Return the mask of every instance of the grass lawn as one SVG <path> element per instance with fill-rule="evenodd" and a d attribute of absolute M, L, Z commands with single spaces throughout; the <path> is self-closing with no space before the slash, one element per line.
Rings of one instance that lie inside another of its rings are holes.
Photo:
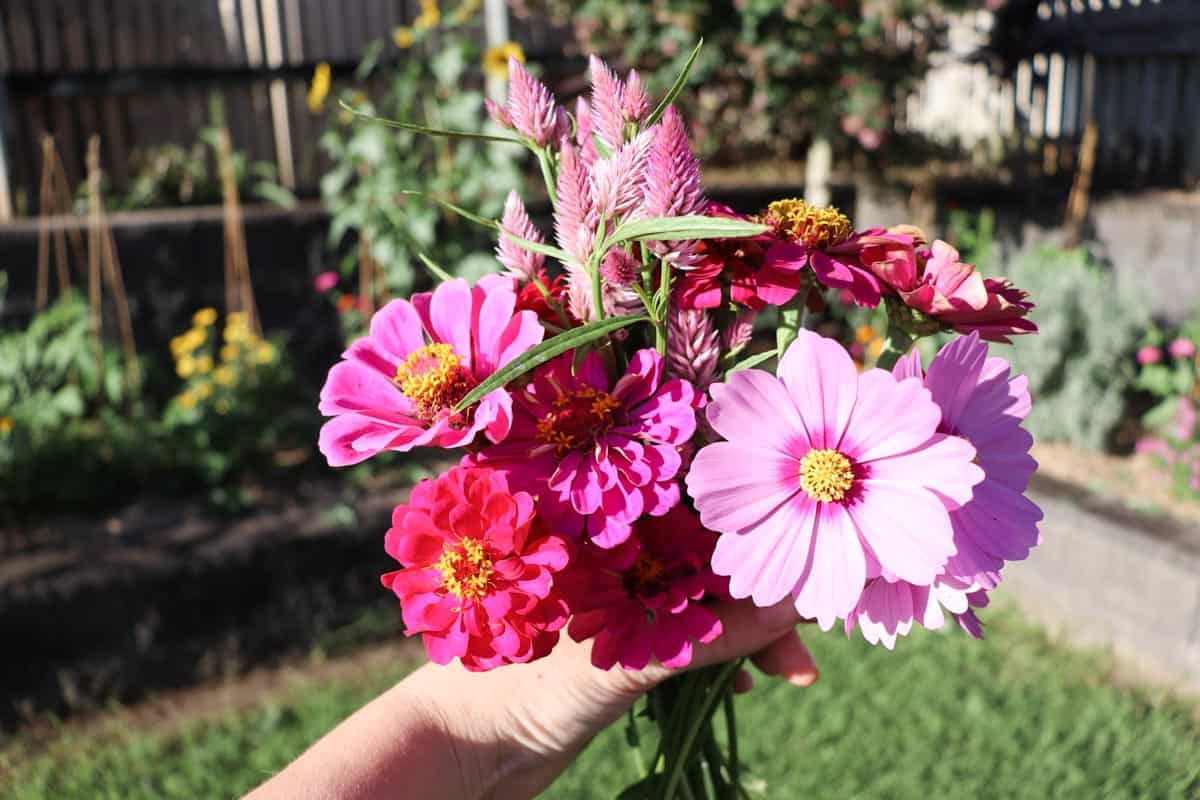
<path fill-rule="evenodd" d="M 1110 685 L 1105 660 L 1059 648 L 1019 621 L 1011 610 L 990 613 L 989 639 L 978 644 L 959 634 L 920 634 L 898 644 L 895 654 L 814 630 L 807 638 L 824 672 L 816 687 L 802 691 L 759 677 L 759 688 L 738 702 L 742 754 L 770 798 L 1161 798 L 1200 798 L 1200 730 L 1195 707 Z M 363 678 L 301 682 L 248 710 L 162 732 L 124 730 L 97 735 L 67 734 L 41 755 L 30 758 L 8 753 L 9 782 L 2 797 L 27 800 L 177 798 L 230 798 L 255 785 L 358 706 L 399 678 L 412 664 L 383 663 Z M 634 776 L 620 729 L 601 736 L 546 796 L 554 798 L 610 798 Z"/>

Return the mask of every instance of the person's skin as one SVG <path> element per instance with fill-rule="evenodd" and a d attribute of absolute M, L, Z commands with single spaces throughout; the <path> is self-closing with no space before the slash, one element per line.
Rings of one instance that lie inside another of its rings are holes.
<path fill-rule="evenodd" d="M 248 800 L 319 798 L 362 800 L 381 798 L 479 800 L 524 800 L 540 793 L 570 764 L 591 738 L 625 713 L 645 692 L 677 672 L 653 663 L 642 671 L 598 670 L 589 663 L 591 642 L 576 644 L 565 636 L 548 657 L 529 664 L 511 665 L 484 673 L 470 673 L 457 664 L 446 666 L 427 664 L 348 718 L 283 770 L 247 796 Z M 810 686 L 818 677 L 817 667 L 795 630 L 800 618 L 787 601 L 768 610 L 742 602 L 713 607 L 723 621 L 725 633 L 714 643 L 696 648 L 692 668 L 749 655 L 761 672 L 781 677 L 798 686 Z M 750 689 L 750 674 L 742 673 L 734 683 L 739 692 Z"/>

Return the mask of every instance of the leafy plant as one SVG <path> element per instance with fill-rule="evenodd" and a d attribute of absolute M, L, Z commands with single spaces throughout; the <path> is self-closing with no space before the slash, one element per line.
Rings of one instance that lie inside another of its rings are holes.
<path fill-rule="evenodd" d="M 1200 339 L 1200 316 L 1173 330 L 1165 330 L 1153 325 L 1148 331 L 1138 354 L 1138 361 L 1141 365 L 1137 386 L 1159 398 L 1159 402 L 1142 417 L 1142 425 L 1150 433 L 1138 442 L 1137 449 L 1154 457 L 1168 473 L 1173 489 L 1180 496 L 1200 499 L 1200 428 L 1197 424 L 1197 411 L 1200 404 L 1200 358 L 1197 354 L 1197 343 Z"/>
<path fill-rule="evenodd" d="M 1035 436 L 1044 440 L 1058 439 L 1099 450 L 1111 446 L 1113 434 L 1126 415 L 1129 399 L 1137 384 L 1133 355 L 1150 319 L 1138 291 L 1126 281 L 1094 262 L 1084 250 L 1042 246 L 1016 257 L 1008 266 L 1009 277 L 1039 301 L 1031 316 L 1041 328 L 1037 337 L 1020 337 L 1002 354 L 1011 358 L 1016 371 L 1027 375 L 1035 402 L 1027 424 Z"/>
<path fill-rule="evenodd" d="M 351 234 L 369 244 L 369 255 L 382 271 L 385 294 L 407 294 L 425 269 L 419 257 L 423 254 L 452 274 L 473 278 L 496 269 L 488 236 L 431 198 L 469 207 L 488 217 L 498 216 L 508 191 L 518 186 L 521 175 L 518 165 L 523 149 L 518 145 L 472 138 L 430 138 L 412 130 L 366 121 L 344 111 L 322 137 L 321 145 L 334 164 L 321 181 L 321 195 L 331 214 L 330 243 L 337 246 Z M 464 5 L 466 12 L 431 16 L 418 27 L 398 29 L 393 38 L 396 48 L 420 48 L 425 52 L 399 61 L 386 60 L 385 44 L 377 42 L 368 50 L 355 76 L 364 88 L 342 92 L 342 102 L 364 116 L 401 120 L 474 134 L 494 130 L 485 113 L 480 68 L 484 56 L 464 28 L 472 9 Z M 342 273 L 350 274 L 360 267 L 361 250 L 354 250 L 342 261 Z M 348 311 L 360 304 L 335 298 Z"/>

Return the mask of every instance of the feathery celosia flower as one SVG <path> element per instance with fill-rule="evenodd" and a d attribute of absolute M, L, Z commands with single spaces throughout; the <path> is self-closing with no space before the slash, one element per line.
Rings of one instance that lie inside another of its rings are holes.
<path fill-rule="evenodd" d="M 865 243 L 854 232 L 849 219 L 835 208 L 812 206 L 802 200 L 793 198 L 772 202 L 760 221 L 771 226 L 777 241 L 766 253 L 766 265 L 778 271 L 799 274 L 805 266 L 810 266 L 820 284 L 847 291 L 858 306 L 877 307 L 883 290 L 878 278 L 861 262 L 861 252 Z"/>
<path fill-rule="evenodd" d="M 560 581 L 573 614 L 567 633 L 578 642 L 593 639 L 592 665 L 606 670 L 617 664 L 632 670 L 642 670 L 653 657 L 668 668 L 681 668 L 692 662 L 693 642 L 710 643 L 722 634 L 721 621 L 699 602 L 707 595 L 724 596 L 726 581 L 712 573 L 707 564 L 717 537 L 703 528 L 695 514 L 680 504 L 662 517 L 646 517 L 635 523 L 632 537 L 613 549 L 603 549 L 590 544 L 581 545 L 578 557 Z"/>
<path fill-rule="evenodd" d="M 493 117 L 503 125 L 506 118 L 516 130 L 537 146 L 544 147 L 564 136 L 570 129 L 569 120 L 564 109 L 558 105 L 548 87 L 531 76 L 520 61 L 510 56 L 508 63 L 509 75 L 508 98 L 505 118 L 493 111 Z"/>
<path fill-rule="evenodd" d="M 691 384 L 680 380 L 662 381 L 663 359 L 650 348 L 634 352 L 626 373 L 612 385 L 599 352 L 588 353 L 575 374 L 570 370 L 574 354 L 569 352 L 535 371 L 529 384 L 515 396 L 513 427 L 507 439 L 470 457 L 469 461 L 505 471 L 513 486 L 538 497 L 538 512 L 551 530 L 578 537 L 586 535 L 602 547 L 613 547 L 628 538 L 633 521 L 644 515 L 661 516 L 680 501 L 680 490 L 676 478 L 681 464 L 677 448 L 691 438 L 695 429 L 695 407 L 699 399 Z"/>
<path fill-rule="evenodd" d="M 397 299 L 382 307 L 371 320 L 369 335 L 354 342 L 328 374 L 320 396 L 320 412 L 334 417 L 322 426 L 318 444 L 331 466 L 347 466 L 385 450 L 406 451 L 419 446 L 457 447 L 467 445 L 482 431 L 492 441 L 501 441 L 508 432 L 512 417 L 511 397 L 506 389 L 497 389 L 460 414 L 451 410 L 468 392 L 496 370 L 543 339 L 543 330 L 534 312 L 515 312 L 516 297 L 511 279 L 493 274 L 482 279 L 473 288 L 460 279 L 443 282 L 433 293 L 417 293 L 410 301 Z"/>
<path fill-rule="evenodd" d="M 646 92 L 639 74 L 636 70 L 631 70 L 627 78 L 622 94 L 622 113 L 625 121 L 639 123 L 645 119 L 650 111 L 650 98 Z"/>
<path fill-rule="evenodd" d="M 749 343 L 753 336 L 756 312 L 752 310 L 743 310 L 733 319 L 721 333 L 721 349 L 726 352 L 733 352 L 743 347 Z"/>
<path fill-rule="evenodd" d="M 526 249 L 502 233 L 499 237 L 496 249 L 497 259 L 506 269 L 507 273 L 521 281 L 530 281 L 540 272 L 545 260 L 545 256 Z M 501 224 L 502 231 L 532 242 L 543 243 L 544 239 L 532 222 L 518 194 L 514 191 L 510 191 L 505 203 Z"/>
<path fill-rule="evenodd" d="M 979 635 L 980 627 L 969 607 L 986 603 L 986 591 L 996 587 L 1005 562 L 1024 559 L 1040 539 L 1038 525 L 1043 512 L 1023 494 L 1037 465 L 1028 452 L 1034 439 L 1020 426 L 1031 406 L 1025 377 L 1010 378 L 1010 365 L 1005 359 L 988 356 L 988 347 L 975 332 L 944 346 L 931 363 L 928 373 L 923 375 L 917 350 L 900 360 L 892 371 L 898 379 L 921 378 L 941 412 L 938 432 L 963 438 L 976 448 L 976 462 L 983 471 L 985 479 L 973 489 L 971 502 L 949 509 L 956 551 L 932 586 L 920 586 L 886 576 L 873 583 L 863 595 L 854 614 L 845 621 L 848 633 L 857 621 L 869 641 L 893 646 L 897 635 L 907 635 L 914 619 L 929 629 L 943 625 L 942 607 L 951 612 L 971 635 Z"/>
<path fill-rule="evenodd" d="M 487 469 L 456 467 L 434 479 L 424 479 L 413 489 L 407 504 L 396 507 L 384 547 L 404 568 L 382 576 L 382 581 L 400 600 L 406 635 L 421 634 L 431 660 L 444 665 L 457 656 L 468 670 L 483 671 L 505 664 L 527 662 L 550 653 L 569 614 L 555 584 L 556 576 L 569 564 L 569 542 L 545 532 L 534 514 L 534 500 L 527 493 L 510 491 L 502 475 Z"/>
<path fill-rule="evenodd" d="M 700 391 L 706 390 L 713 380 L 721 351 L 721 340 L 709 314 L 703 310 L 692 310 L 672 306 L 668 322 L 667 370 L 669 375 L 689 381 Z"/>
<path fill-rule="evenodd" d="M 556 183 L 557 201 L 554 206 L 554 223 L 556 240 L 561 248 L 580 266 L 586 263 L 591 252 L 595 235 L 596 218 L 591 178 L 587 167 L 580 159 L 576 148 L 565 140 L 561 145 L 559 170 Z"/>
<path fill-rule="evenodd" d="M 703 213 L 708 205 L 702 188 L 699 162 L 691 150 L 686 128 L 681 116 L 673 106 L 667 109 L 660 122 L 646 163 L 645 187 L 641 210 L 644 217 L 669 217 Z"/>
<path fill-rule="evenodd" d="M 582 96 L 576 99 L 575 113 L 576 133 L 576 142 L 579 152 L 579 159 L 586 165 L 590 167 L 600 156 L 595 145 L 592 110 L 586 99 Z"/>
<path fill-rule="evenodd" d="M 815 617 L 824 631 L 853 611 L 868 579 L 884 574 L 925 586 L 933 582 L 955 551 L 952 528 L 944 501 L 965 504 L 984 472 L 972 463 L 976 450 L 962 438 L 935 433 L 941 413 L 918 380 L 900 381 L 880 369 L 857 374 L 850 356 L 838 343 L 802 329 L 779 363 L 778 378 L 760 370 L 741 370 L 713 387 L 706 420 L 725 440 L 699 450 L 686 482 L 705 526 L 721 533 L 712 561 L 715 573 L 730 576 L 733 597 L 752 597 L 757 606 L 771 606 L 790 594 L 800 615 Z"/>
<path fill-rule="evenodd" d="M 900 297 L 906 305 L 934 318 L 961 333 L 977 332 L 986 340 L 1009 342 L 1008 335 L 1037 332 L 1037 326 L 1025 317 L 1035 306 L 1025 300 L 1026 294 L 1015 288 L 1006 279 L 984 279 L 972 265 L 961 262 L 958 251 L 945 242 L 937 240 L 927 249 L 916 250 L 910 257 L 875 261 L 870 266 Z"/>
<path fill-rule="evenodd" d="M 628 215 L 642 200 L 644 181 L 646 177 L 646 163 L 658 126 L 641 132 L 630 141 L 615 148 L 611 156 L 599 159 L 592 167 L 594 206 L 598 217 L 609 221 Z"/>
<path fill-rule="evenodd" d="M 641 265 L 633 254 L 623 247 L 611 249 L 605 256 L 600 267 L 600 274 L 610 286 L 623 287 L 631 285 L 637 281 L 640 275 Z"/>
<path fill-rule="evenodd" d="M 592 85 L 591 104 L 592 112 L 592 126 L 597 136 L 610 150 L 615 151 L 624 141 L 624 129 L 626 121 L 623 108 L 625 88 L 612 70 L 597 56 L 591 55 L 589 59 L 589 72 Z"/>

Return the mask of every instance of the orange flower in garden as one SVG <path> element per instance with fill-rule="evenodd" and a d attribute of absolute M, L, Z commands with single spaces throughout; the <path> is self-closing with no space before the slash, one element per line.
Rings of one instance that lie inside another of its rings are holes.
<path fill-rule="evenodd" d="M 353 294 L 344 294 L 338 298 L 336 307 L 338 312 L 344 314 L 356 308 L 358 304 L 358 297 Z"/>
<path fill-rule="evenodd" d="M 521 46 L 517 42 L 507 41 L 490 48 L 485 52 L 482 61 L 483 72 L 490 77 L 505 78 L 508 74 L 508 61 L 512 57 L 522 64 L 526 63 L 526 57 Z"/>

